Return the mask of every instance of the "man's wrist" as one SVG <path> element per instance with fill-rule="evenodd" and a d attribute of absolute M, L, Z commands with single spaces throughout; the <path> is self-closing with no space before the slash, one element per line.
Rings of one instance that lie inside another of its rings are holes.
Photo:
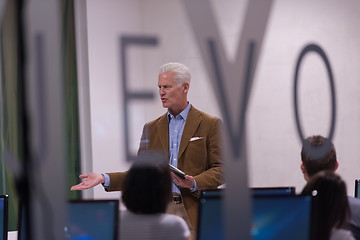
<path fill-rule="evenodd" d="M 101 174 L 103 178 L 103 182 L 100 184 L 102 184 L 104 188 L 109 188 L 110 182 L 110 176 L 106 173 L 102 173 L 104 174 Z"/>
<path fill-rule="evenodd" d="M 197 186 L 195 178 L 194 180 L 194 184 L 192 188 L 190 188 L 188 189 L 192 192 L 197 192 Z"/>

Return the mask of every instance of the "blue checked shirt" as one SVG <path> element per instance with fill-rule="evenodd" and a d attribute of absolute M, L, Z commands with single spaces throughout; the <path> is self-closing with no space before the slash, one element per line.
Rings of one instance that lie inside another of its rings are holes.
<path fill-rule="evenodd" d="M 170 154 L 169 159 L 169 163 L 177 168 L 178 164 L 178 158 L 179 148 L 183 131 L 190 108 L 190 102 L 185 109 L 179 114 L 176 116 L 174 116 L 168 112 L 169 128 L 169 152 Z M 172 189 L 173 193 L 180 193 L 180 191 L 178 187 L 173 183 Z M 194 187 L 191 191 L 196 191 L 196 181 Z"/>

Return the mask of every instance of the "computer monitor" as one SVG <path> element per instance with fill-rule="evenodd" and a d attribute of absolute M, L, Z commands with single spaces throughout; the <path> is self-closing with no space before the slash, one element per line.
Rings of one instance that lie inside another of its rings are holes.
<path fill-rule="evenodd" d="M 5 240 L 9 239 L 8 238 L 8 195 L 0 195 L 0 239 Z"/>
<path fill-rule="evenodd" d="M 253 211 L 252 222 L 253 228 L 251 232 L 252 239 L 256 240 L 265 239 L 309 239 L 311 232 L 311 214 L 312 196 L 299 196 L 290 194 L 288 195 L 253 195 Z M 222 215 L 223 211 L 221 191 L 208 191 L 200 196 L 200 201 L 197 240 L 203 240 L 205 239 L 210 240 L 214 239 L 219 240 L 224 239 L 224 223 Z"/>
<path fill-rule="evenodd" d="M 291 239 L 295 240 L 306 239 L 310 239 L 311 235 L 312 209 L 312 197 L 310 196 L 293 195 L 283 196 L 277 195 L 279 196 L 256 196 L 253 200 L 254 207 L 253 210 L 253 224 L 251 234 L 253 238 L 257 240 L 264 239 Z"/>
<path fill-rule="evenodd" d="M 26 209 L 24 203 L 23 205 L 23 201 L 19 201 L 18 216 L 18 229 L 17 240 L 27 240 L 28 233 L 27 228 L 28 227 L 27 224 Z"/>
<path fill-rule="evenodd" d="M 269 196 L 278 195 L 295 195 L 295 187 L 291 186 L 287 186 L 285 187 L 255 187 L 251 188 L 253 196 L 254 195 L 271 195 Z"/>
<path fill-rule="evenodd" d="M 263 195 L 271 195 L 269 196 L 278 195 L 295 195 L 296 193 L 295 191 L 295 187 L 291 186 L 286 186 L 282 187 L 254 187 L 250 188 L 251 192 L 253 196 L 258 195 L 258 196 Z M 206 190 L 202 190 L 201 194 L 203 197 L 214 196 L 221 196 L 222 192 L 226 189 L 208 189 Z"/>
<path fill-rule="evenodd" d="M 119 225 L 119 200 L 70 200 L 67 205 L 68 211 L 66 226 L 64 228 L 65 239 L 77 240 L 78 239 L 86 239 L 117 240 Z M 27 240 L 28 238 L 25 205 L 20 203 L 19 209 L 18 226 L 18 240 Z"/>
<path fill-rule="evenodd" d="M 360 179 L 356 179 L 355 182 L 355 198 L 360 198 Z"/>
<path fill-rule="evenodd" d="M 69 202 L 68 210 L 68 221 L 65 227 L 65 239 L 90 239 L 113 240 L 117 240 L 118 236 L 119 222 L 119 200 L 73 200 Z"/>
<path fill-rule="evenodd" d="M 207 239 L 210 240 L 214 239 L 220 240 L 224 239 L 224 228 L 223 223 L 224 225 L 222 214 L 223 209 L 222 202 L 222 197 L 223 189 L 215 189 L 213 190 L 205 190 L 201 192 L 199 204 L 199 213 L 197 235 L 197 240 L 203 240 Z"/>

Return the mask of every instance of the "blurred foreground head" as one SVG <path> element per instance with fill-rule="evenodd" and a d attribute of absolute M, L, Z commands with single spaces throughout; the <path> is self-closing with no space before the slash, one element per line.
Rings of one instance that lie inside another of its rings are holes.
<path fill-rule="evenodd" d="M 164 158 L 164 154 L 152 153 L 148 152 L 139 156 L 128 172 L 124 182 L 124 189 L 122 192 L 122 199 L 127 209 L 134 213 L 141 214 L 149 214 L 164 213 L 171 198 L 171 178 L 168 163 Z"/>

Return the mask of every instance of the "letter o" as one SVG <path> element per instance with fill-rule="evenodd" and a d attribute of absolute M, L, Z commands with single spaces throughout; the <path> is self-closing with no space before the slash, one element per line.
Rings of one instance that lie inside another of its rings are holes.
<path fill-rule="evenodd" d="M 294 102 L 294 107 L 296 123 L 298 134 L 303 144 L 305 151 L 309 154 L 312 159 L 316 159 L 320 158 L 324 156 L 328 153 L 332 146 L 331 142 L 334 134 L 335 129 L 336 115 L 336 100 L 334 80 L 330 64 L 327 57 L 325 53 L 319 45 L 313 44 L 309 44 L 304 47 L 299 56 L 297 61 L 294 78 L 294 86 L 293 90 Z M 321 57 L 325 64 L 328 75 L 330 85 L 331 95 L 331 123 L 330 128 L 327 139 L 329 139 L 325 143 L 321 148 L 315 148 L 311 146 L 305 141 L 302 128 L 299 117 L 298 104 L 298 84 L 299 80 L 298 79 L 299 71 L 302 61 L 306 54 L 311 52 L 315 52 Z"/>

